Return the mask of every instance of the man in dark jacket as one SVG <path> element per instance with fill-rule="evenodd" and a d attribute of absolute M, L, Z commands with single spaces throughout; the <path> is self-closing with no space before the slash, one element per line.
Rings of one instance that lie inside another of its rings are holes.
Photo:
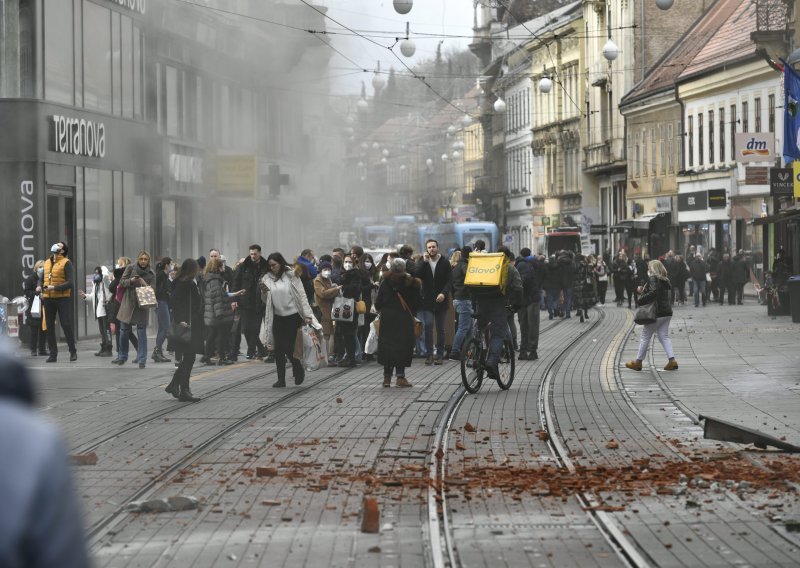
<path fill-rule="evenodd" d="M 718 252 L 712 248 L 707 257 L 707 267 L 711 280 L 706 289 L 706 295 L 716 301 L 718 300 L 720 291 L 718 278 L 720 259 Z"/>
<path fill-rule="evenodd" d="M 735 288 L 733 278 L 734 267 L 729 254 L 724 254 L 722 260 L 718 265 L 717 270 L 718 303 L 723 306 L 726 290 L 728 293 L 728 304 L 732 306 L 735 302 Z"/>
<path fill-rule="evenodd" d="M 749 281 L 750 275 L 750 270 L 745 257 L 744 250 L 740 249 L 733 260 L 732 280 L 737 304 L 742 306 L 743 300 L 743 293 L 744 285 Z M 729 304 L 733 304 L 734 302 L 733 296 L 729 296 Z"/>
<path fill-rule="evenodd" d="M 564 310 L 566 318 L 570 318 L 572 306 L 574 281 L 575 277 L 575 270 L 574 255 L 568 251 L 562 251 L 558 257 L 559 270 L 562 278 L 562 289 L 564 293 Z"/>
<path fill-rule="evenodd" d="M 423 260 L 418 268 L 416 276 L 421 279 L 423 286 L 423 306 L 418 315 L 425 327 L 425 342 L 427 354 L 426 365 L 434 364 L 438 365 L 442 364 L 445 342 L 445 317 L 448 310 L 447 298 L 452 286 L 451 274 L 452 270 L 448 260 L 439 253 L 438 241 L 430 238 L 426 243 L 426 251 Z M 436 344 L 437 352 L 435 362 L 433 354 L 433 331 L 434 321 L 436 326 L 437 340 Z"/>
<path fill-rule="evenodd" d="M 266 351 L 259 338 L 260 325 L 265 313 L 265 306 L 262 301 L 258 286 L 261 279 L 269 270 L 267 262 L 261 255 L 261 248 L 258 244 L 254 244 L 249 247 L 249 256 L 239 266 L 234 274 L 233 285 L 233 291 L 244 290 L 244 294 L 239 297 L 236 303 L 236 307 L 239 311 L 243 333 L 248 346 L 247 359 L 266 356 Z"/>
<path fill-rule="evenodd" d="M 520 252 L 520 257 L 517 261 L 516 266 L 522 280 L 523 289 L 522 306 L 518 313 L 521 338 L 519 360 L 538 360 L 538 352 L 540 311 L 542 284 L 544 277 L 544 264 L 538 257 L 531 255 L 530 249 L 524 247 Z"/>
<path fill-rule="evenodd" d="M 702 256 L 703 255 L 697 254 L 691 262 L 690 265 L 690 272 L 693 283 L 694 293 L 694 301 L 695 307 L 699 307 L 701 298 L 702 300 L 702 304 L 705 308 L 707 302 L 706 283 L 706 275 L 708 272 L 708 265 L 703 261 Z"/>
<path fill-rule="evenodd" d="M 559 297 L 562 285 L 562 279 L 556 255 L 552 255 L 547 261 L 544 267 L 543 274 L 543 279 L 542 286 L 546 294 L 546 305 L 550 320 L 553 320 L 555 314 L 558 307 Z"/>

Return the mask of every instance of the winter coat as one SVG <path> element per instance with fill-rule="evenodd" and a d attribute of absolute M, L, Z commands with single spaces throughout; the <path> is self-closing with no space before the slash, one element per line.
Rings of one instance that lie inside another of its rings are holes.
<path fill-rule="evenodd" d="M 689 275 L 689 272 L 685 262 L 681 261 L 673 260 L 668 269 L 668 277 L 673 288 L 683 288 Z"/>
<path fill-rule="evenodd" d="M 597 282 L 608 282 L 608 268 L 605 262 L 601 259 L 599 259 L 597 264 L 593 268 L 594 273 L 596 277 Z"/>
<path fill-rule="evenodd" d="M 219 326 L 225 324 L 229 325 L 232 324 L 234 316 L 231 306 L 231 301 L 224 288 L 224 276 L 220 273 L 210 273 L 205 275 L 204 280 L 205 284 L 203 292 L 204 304 L 204 324 L 207 326 Z"/>
<path fill-rule="evenodd" d="M 233 291 L 245 290 L 245 294 L 236 298 L 240 309 L 251 310 L 263 315 L 264 306 L 259 291 L 259 284 L 264 276 L 269 272 L 268 264 L 267 260 L 262 257 L 257 264 L 248 256 L 239 266 L 234 274 L 233 283 Z"/>
<path fill-rule="evenodd" d="M 745 284 L 749 281 L 750 275 L 750 269 L 744 257 L 737 255 L 733 260 L 733 283 L 738 285 Z"/>
<path fill-rule="evenodd" d="M 650 305 L 652 302 L 656 302 L 656 317 L 672 316 L 673 315 L 670 297 L 670 291 L 672 287 L 669 281 L 655 276 L 650 276 L 638 300 L 638 306 Z"/>
<path fill-rule="evenodd" d="M 560 255 L 559 255 L 557 260 L 562 282 L 561 288 L 566 289 L 573 288 L 575 279 L 575 264 L 573 255 L 569 253 L 565 253 Z"/>
<path fill-rule="evenodd" d="M 597 296 L 595 286 L 595 281 L 592 269 L 584 260 L 576 262 L 575 277 L 573 288 L 573 307 L 580 309 L 587 309 L 594 306 L 597 302 Z"/>
<path fill-rule="evenodd" d="M 88 291 L 84 299 L 86 302 L 92 302 L 95 318 L 98 319 L 107 315 L 106 304 L 114 298 L 109 289 L 105 277 L 98 283 L 93 282 L 92 291 Z"/>
<path fill-rule="evenodd" d="M 339 291 L 335 284 L 329 279 L 324 279 L 320 273 L 314 280 L 314 290 L 316 303 L 320 310 L 322 318 L 323 335 L 328 336 L 334 333 L 331 315 L 332 306 L 334 298 L 338 296 Z"/>
<path fill-rule="evenodd" d="M 449 303 L 447 302 L 447 298 L 451 290 L 452 284 L 451 278 L 452 268 L 447 259 L 441 254 L 439 260 L 436 265 L 435 274 L 432 270 L 429 262 L 423 260 L 418 267 L 416 276 L 422 281 L 423 305 L 423 310 L 428 311 L 442 312 L 447 311 Z M 445 295 L 445 300 L 441 302 L 436 302 L 436 299 L 439 294 Z"/>
<path fill-rule="evenodd" d="M 38 294 L 36 291 L 37 286 L 39 286 L 39 280 L 36 272 L 32 272 L 29 276 L 25 278 L 23 285 L 23 294 L 27 301 L 26 319 L 31 317 L 30 316 L 33 300 Z"/>
<path fill-rule="evenodd" d="M 558 264 L 554 257 L 551 257 L 547 264 L 544 267 L 544 275 L 542 283 L 542 288 L 545 290 L 560 290 L 562 287 L 562 279 Z"/>
<path fill-rule="evenodd" d="M 377 359 L 380 364 L 407 367 L 411 366 L 416 339 L 414 335 L 413 317 L 403 307 L 398 296 L 399 292 L 413 314 L 422 306 L 423 301 L 420 291 L 422 287 L 422 282 L 407 273 L 391 273 L 382 279 L 376 298 L 375 305 L 380 314 L 380 323 Z"/>
<path fill-rule="evenodd" d="M 648 273 L 647 262 L 640 258 L 634 259 L 635 275 L 635 280 L 637 284 L 643 285 L 647 282 L 648 278 Z"/>
<path fill-rule="evenodd" d="M 204 303 L 198 287 L 195 281 L 191 280 L 175 280 L 170 298 L 170 305 L 172 312 L 172 321 L 188 323 L 191 327 L 191 343 L 186 348 L 188 352 L 198 354 L 205 355 L 204 333 L 205 329 L 204 322 Z M 184 346 L 177 346 L 179 350 Z"/>
<path fill-rule="evenodd" d="M 531 304 L 533 300 L 534 272 L 533 267 L 526 259 L 520 258 L 515 262 L 515 266 L 521 278 L 523 288 L 520 306 L 527 306 Z"/>
<path fill-rule="evenodd" d="M 718 286 L 725 288 L 727 288 L 733 284 L 733 276 L 734 266 L 731 260 L 722 260 L 717 267 L 717 274 Z"/>
<path fill-rule="evenodd" d="M 708 267 L 704 261 L 699 258 L 695 258 L 690 264 L 690 272 L 691 276 L 694 280 L 701 281 L 706 281 L 706 273 L 709 273 Z"/>
<path fill-rule="evenodd" d="M 158 268 L 155 273 L 156 279 L 155 291 L 157 301 L 167 301 L 168 303 L 172 287 L 168 275 L 162 268 Z"/>
<path fill-rule="evenodd" d="M 616 281 L 621 282 L 628 282 L 632 277 L 632 270 L 630 265 L 624 259 L 616 258 L 612 264 L 612 272 Z"/>
<path fill-rule="evenodd" d="M 276 281 L 272 274 L 268 273 L 262 277 L 259 286 L 261 293 L 261 299 L 265 306 L 265 312 L 262 331 L 263 341 L 268 350 L 272 350 L 274 346 L 273 327 L 274 313 L 272 301 L 271 291 Z M 280 279 L 289 279 L 292 298 L 296 310 L 299 316 L 304 319 L 310 319 L 315 320 L 302 283 L 300 277 L 296 275 L 290 267 L 281 275 Z"/>
<path fill-rule="evenodd" d="M 134 262 L 126 267 L 119 283 L 125 290 L 122 301 L 117 314 L 117 319 L 121 322 L 131 325 L 145 326 L 148 325 L 150 309 L 146 308 L 139 308 L 135 289 L 137 286 L 132 281 L 133 277 L 140 276 L 144 281 L 145 285 L 152 286 L 155 282 L 155 274 L 149 265 L 143 269 L 139 266 L 138 262 Z"/>
<path fill-rule="evenodd" d="M 469 290 L 465 287 L 464 283 L 467 271 L 468 263 L 468 258 L 461 258 L 452 269 L 451 274 L 453 297 L 456 300 L 470 300 L 471 296 Z"/>

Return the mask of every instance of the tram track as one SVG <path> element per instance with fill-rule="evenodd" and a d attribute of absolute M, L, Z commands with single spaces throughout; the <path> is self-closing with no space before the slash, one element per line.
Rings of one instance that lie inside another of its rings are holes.
<path fill-rule="evenodd" d="M 334 372 L 305 387 L 291 389 L 284 395 L 258 407 L 227 425 L 223 429 L 194 446 L 183 456 L 144 483 L 135 492 L 125 497 L 125 502 L 92 524 L 87 530 L 87 537 L 90 548 L 94 549 L 100 544 L 104 536 L 110 533 L 125 517 L 127 503 L 145 499 L 159 491 L 171 477 L 222 443 L 226 438 L 245 427 L 260 416 L 280 408 L 289 402 L 315 388 L 342 376 L 356 368 L 345 368 Z M 217 390 L 214 395 L 220 394 L 273 374 L 273 372 L 266 372 Z M 158 416 L 149 416 L 148 423 L 161 416 L 178 408 L 173 406 L 165 411 L 159 411 Z M 124 433 L 142 426 L 148 422 L 142 421 L 125 429 Z M 123 434 L 118 432 L 115 436 L 106 437 L 106 441 Z"/>
<path fill-rule="evenodd" d="M 449 434 L 458 411 L 468 394 L 464 386 L 459 386 L 436 418 L 429 468 L 429 479 L 427 499 L 427 529 L 429 544 L 427 561 L 435 568 L 454 568 L 461 565 L 453 535 L 445 488 Z M 598 315 L 571 341 L 565 344 L 544 370 L 544 376 L 538 392 L 541 427 L 550 434 L 549 448 L 560 466 L 571 471 L 575 470 L 564 444 L 556 442 L 558 429 L 549 405 L 549 383 L 564 358 L 572 352 L 580 341 L 604 320 L 605 316 L 601 310 L 594 310 Z M 591 495 L 580 495 L 579 498 L 584 506 L 589 509 L 586 513 L 626 565 L 639 567 L 649 566 L 608 515 L 600 511 L 592 510 L 592 506 L 597 505 L 596 500 Z M 566 320 L 562 318 L 541 331 L 551 330 Z"/>

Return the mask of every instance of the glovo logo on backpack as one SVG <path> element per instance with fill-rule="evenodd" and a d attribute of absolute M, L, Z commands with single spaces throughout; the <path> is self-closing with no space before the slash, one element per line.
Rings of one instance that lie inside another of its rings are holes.
<path fill-rule="evenodd" d="M 504 293 L 505 289 L 508 263 L 508 257 L 502 253 L 494 253 L 490 254 L 478 254 L 470 255 L 468 262 L 466 274 L 464 283 L 467 287 L 489 291 L 494 290 Z"/>

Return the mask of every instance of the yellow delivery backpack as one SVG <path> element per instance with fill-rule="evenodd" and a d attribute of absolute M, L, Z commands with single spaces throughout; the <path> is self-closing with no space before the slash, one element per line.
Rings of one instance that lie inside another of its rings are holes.
<path fill-rule="evenodd" d="M 509 258 L 503 253 L 473 253 L 469 255 L 464 285 L 472 291 L 478 293 L 485 292 L 505 294 L 506 288 Z"/>

